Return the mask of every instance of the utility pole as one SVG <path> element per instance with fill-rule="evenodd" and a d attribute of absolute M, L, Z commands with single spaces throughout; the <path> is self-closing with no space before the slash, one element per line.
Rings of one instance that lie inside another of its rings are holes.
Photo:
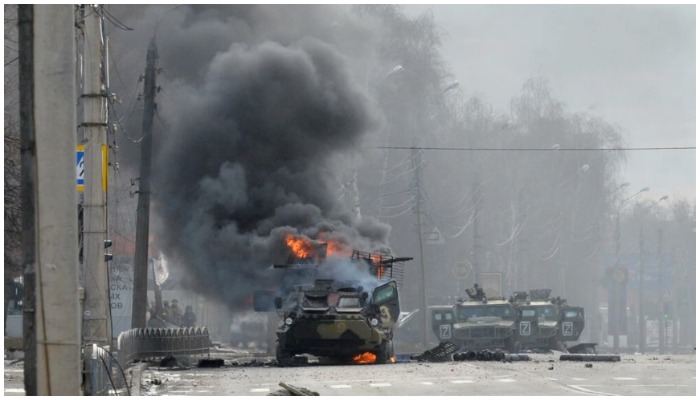
<path fill-rule="evenodd" d="M 146 328 L 148 260 L 150 201 L 151 150 L 152 144 L 152 132 L 153 118 L 156 106 L 155 100 L 156 84 L 156 71 L 157 51 L 154 37 L 149 44 L 145 74 L 144 89 L 144 104 L 143 137 L 141 145 L 141 157 L 137 212 L 136 243 L 134 262 L 134 282 L 132 307 L 132 328 Z"/>
<path fill-rule="evenodd" d="M 664 306 L 666 299 L 664 298 L 663 279 L 663 230 L 658 228 L 658 242 L 657 251 L 659 279 L 659 314 L 658 319 L 659 327 L 658 325 L 659 345 L 659 354 L 664 354 L 666 346 L 666 321 L 664 317 Z"/>
<path fill-rule="evenodd" d="M 474 283 L 483 285 L 483 282 L 480 282 L 480 275 L 479 250 L 480 246 L 479 241 L 478 215 L 481 201 L 480 190 L 480 182 L 478 174 L 475 174 L 474 182 L 474 201 L 475 207 L 474 211 L 473 234 L 473 247 L 472 252 L 474 275 Z"/>
<path fill-rule="evenodd" d="M 615 264 L 612 276 L 613 278 L 611 283 L 613 291 L 612 300 L 608 305 L 609 309 L 608 317 L 611 321 L 611 325 L 613 336 L 613 352 L 618 355 L 619 351 L 620 315 L 621 314 L 620 305 L 621 290 L 620 288 L 621 284 L 616 277 L 618 272 L 621 268 L 619 255 L 621 243 L 620 218 L 620 211 L 616 210 L 615 235 Z"/>
<path fill-rule="evenodd" d="M 18 7 L 19 86 L 20 117 L 21 165 L 21 201 L 24 206 L 22 213 L 22 252 L 24 293 L 23 300 L 23 345 L 25 353 L 24 370 L 24 379 L 25 395 L 30 396 L 37 396 L 37 357 L 36 334 L 36 301 L 35 297 L 36 277 L 36 196 L 37 175 L 34 116 L 34 55 L 33 51 L 34 43 L 34 5 L 20 5 Z"/>
<path fill-rule="evenodd" d="M 642 355 L 645 351 L 646 335 L 646 323 L 644 311 L 644 304 L 643 300 L 644 296 L 644 275 L 645 271 L 644 256 L 644 245 L 643 218 L 640 226 L 639 243 L 640 262 L 639 271 L 639 315 L 639 350 Z"/>
<path fill-rule="evenodd" d="M 25 345 L 35 345 L 36 368 L 35 373 L 36 387 L 27 386 L 27 395 L 48 396 L 52 395 L 73 396 L 81 395 L 81 380 L 80 337 L 81 325 L 78 296 L 79 276 L 77 203 L 75 165 L 76 138 L 75 73 L 75 22 L 74 5 L 33 5 L 20 11 L 20 30 L 23 40 L 29 32 L 32 43 L 30 62 L 32 69 L 31 77 L 22 73 L 20 93 L 25 93 L 30 99 L 22 102 L 21 123 L 27 123 L 29 132 L 22 128 L 23 140 L 22 157 L 34 151 L 34 167 L 29 178 L 34 200 L 24 204 L 33 207 L 34 240 L 29 242 L 36 247 L 32 265 L 25 265 L 35 273 L 35 301 L 33 305 L 35 342 Z M 21 60 L 22 67 L 26 66 L 25 60 Z M 32 109 L 25 109 L 25 105 L 31 105 Z M 25 375 L 25 379 L 35 379 Z M 22 50 L 21 55 L 28 55 Z"/>
<path fill-rule="evenodd" d="M 83 103 L 83 121 L 82 125 L 84 137 L 80 143 L 84 146 L 85 162 L 85 184 L 83 206 L 83 250 L 84 276 L 83 283 L 85 295 L 83 317 L 83 341 L 87 343 L 95 343 L 101 346 L 111 345 L 112 336 L 107 264 L 105 258 L 105 247 L 107 243 L 106 210 L 107 184 L 107 108 L 107 98 L 104 74 L 104 42 L 102 32 L 102 12 L 98 6 L 86 5 L 84 20 L 84 64 L 85 62 L 82 99 Z"/>
<path fill-rule="evenodd" d="M 353 173 L 351 185 L 352 185 L 351 189 L 353 197 L 353 215 L 359 220 L 361 219 L 360 202 L 360 197 L 358 185 L 358 176 L 357 169 L 353 167 Z"/>
<path fill-rule="evenodd" d="M 430 322 L 430 318 L 428 306 L 426 286 L 427 277 L 424 260 L 424 248 L 422 228 L 423 221 L 422 220 L 421 198 L 422 188 L 422 156 L 420 151 L 415 145 L 412 149 L 412 165 L 414 172 L 414 187 L 416 199 L 415 211 L 417 220 L 417 225 L 419 245 L 420 266 L 422 275 L 421 292 L 421 297 L 423 301 L 424 319 L 423 323 L 422 336 L 423 345 L 428 348 L 428 333 Z"/>

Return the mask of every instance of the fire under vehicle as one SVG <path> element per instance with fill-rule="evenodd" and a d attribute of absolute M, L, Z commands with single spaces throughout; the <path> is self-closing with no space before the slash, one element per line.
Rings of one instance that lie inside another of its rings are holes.
<path fill-rule="evenodd" d="M 293 365 L 296 356 L 310 355 L 331 362 L 366 364 L 391 362 L 394 358 L 393 341 L 394 328 L 400 313 L 399 290 L 403 274 L 400 268 L 403 262 L 413 258 L 399 258 L 381 254 L 361 252 L 356 250 L 340 255 L 328 255 L 328 244 L 301 238 L 306 241 L 303 252 L 296 251 L 292 242 L 288 239 L 288 245 L 293 251 L 287 264 L 273 266 L 282 270 L 285 278 L 274 299 L 274 308 L 281 320 L 276 332 L 277 339 L 276 358 L 279 366 Z M 256 310 L 264 309 L 256 305 Z"/>

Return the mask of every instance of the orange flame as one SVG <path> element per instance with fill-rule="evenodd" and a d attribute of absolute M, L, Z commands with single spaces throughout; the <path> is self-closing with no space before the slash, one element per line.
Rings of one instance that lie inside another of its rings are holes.
<path fill-rule="evenodd" d="M 345 257 L 351 258 L 352 254 L 352 250 L 340 241 L 326 238 L 322 232 L 319 238 L 315 240 L 302 236 L 297 236 L 290 234 L 286 234 L 284 238 L 287 245 L 291 250 L 295 258 L 300 259 L 309 259 L 313 258 L 320 259 L 324 259 L 328 256 Z"/>
<path fill-rule="evenodd" d="M 336 241 L 331 240 L 327 242 L 327 256 L 339 256 L 350 257 L 352 253 L 351 250 L 341 243 Z"/>
<path fill-rule="evenodd" d="M 393 354 L 390 358 L 391 363 L 396 363 L 396 358 Z"/>
<path fill-rule="evenodd" d="M 377 361 L 377 357 L 374 353 L 368 352 L 364 352 L 366 353 L 359 354 L 353 357 L 353 361 L 358 364 L 369 364 L 374 363 Z"/>
<path fill-rule="evenodd" d="M 295 236 L 289 234 L 285 236 L 285 240 L 287 245 L 292 251 L 296 257 L 301 258 L 309 258 L 315 255 L 314 246 L 313 242 L 309 239 L 305 237 Z"/>

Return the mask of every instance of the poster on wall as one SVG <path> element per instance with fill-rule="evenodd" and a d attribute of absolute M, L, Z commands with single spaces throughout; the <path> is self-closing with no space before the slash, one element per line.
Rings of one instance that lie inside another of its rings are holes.
<path fill-rule="evenodd" d="M 480 275 L 480 285 L 483 288 L 487 298 L 498 297 L 502 297 L 502 273 L 498 272 L 481 272 Z"/>

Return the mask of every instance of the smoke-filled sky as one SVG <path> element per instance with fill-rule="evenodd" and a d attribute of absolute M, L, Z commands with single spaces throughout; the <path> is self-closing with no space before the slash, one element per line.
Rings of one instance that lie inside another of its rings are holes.
<path fill-rule="evenodd" d="M 541 4 L 484 5 L 468 4 L 427 5 L 412 4 L 405 7 L 408 15 L 415 17 L 430 11 L 444 34 L 442 53 L 465 94 L 483 97 L 498 110 L 508 110 L 511 98 L 518 92 L 527 78 L 539 74 L 547 77 L 554 93 L 572 111 L 587 111 L 601 116 L 621 129 L 627 147 L 683 147 L 696 146 L 696 4 L 664 5 L 636 4 L 614 5 L 563 5 Z M 623 170 L 624 180 L 630 183 L 630 194 L 646 186 L 651 190 L 640 195 L 655 200 L 665 195 L 694 202 L 696 197 L 696 150 L 666 150 L 662 151 L 630 151 Z"/>
<path fill-rule="evenodd" d="M 546 76 L 556 97 L 571 111 L 591 112 L 620 127 L 626 147 L 695 146 L 695 6 L 541 6 L 409 5 L 401 9 L 410 18 L 431 11 L 442 35 L 442 46 L 429 35 L 419 36 L 425 21 L 412 24 L 388 12 L 382 16 L 397 24 L 387 33 L 377 17 L 348 12 L 347 5 L 253 5 L 159 6 L 110 6 L 112 17 L 134 30 L 123 31 L 110 25 L 113 88 L 126 100 L 124 127 L 133 138 L 141 135 L 140 103 L 130 98 L 142 89 L 136 78 L 143 74 L 147 44 L 155 36 L 159 52 L 158 109 L 154 136 L 152 228 L 158 246 L 175 265 L 187 266 L 193 287 L 234 305 L 265 283 L 261 267 L 284 261 L 284 233 L 300 233 L 312 238 L 334 237 L 361 251 L 400 249 L 398 256 L 417 257 L 415 222 L 410 199 L 384 205 L 410 217 L 388 224 L 372 218 L 366 206 L 359 218 L 342 198 L 347 193 L 349 172 L 361 165 L 364 202 L 382 181 L 378 151 L 367 151 L 368 143 L 408 144 L 437 137 L 437 103 L 458 95 L 481 97 L 506 116 L 510 111 L 510 103 L 531 76 Z M 621 182 L 630 181 L 630 192 L 649 185 L 649 199 L 666 195 L 695 200 L 695 150 L 630 152 Z M 433 201 L 452 203 L 477 191 L 470 174 L 450 173 L 447 192 L 430 192 Z M 467 252 L 462 230 L 453 237 L 456 256 L 440 249 L 440 257 L 455 258 L 436 263 L 444 276 L 432 283 L 451 282 L 449 268 Z M 120 160 L 129 177 L 137 176 L 139 145 L 126 141 L 120 144 Z M 415 180 L 410 173 L 402 173 L 401 194 L 411 196 Z M 490 202 L 515 214 L 514 199 L 503 196 Z M 446 93 L 441 89 L 453 77 L 460 81 L 459 92 Z M 389 78 L 399 63 L 412 63 L 396 81 Z M 412 291 L 416 291 L 423 276 L 414 263 Z M 506 193 L 509 185 L 501 182 L 487 193 Z M 393 152 L 393 156 L 410 164 L 413 154 Z M 581 203 L 602 204 L 603 191 L 589 193 L 598 198 Z M 476 159 L 450 155 L 436 161 Z M 506 225 L 505 239 L 519 233 Z M 400 49 L 392 49 L 391 34 L 396 35 Z M 501 246 L 510 240 L 487 239 Z M 506 268 L 495 262 L 493 268 Z"/>

